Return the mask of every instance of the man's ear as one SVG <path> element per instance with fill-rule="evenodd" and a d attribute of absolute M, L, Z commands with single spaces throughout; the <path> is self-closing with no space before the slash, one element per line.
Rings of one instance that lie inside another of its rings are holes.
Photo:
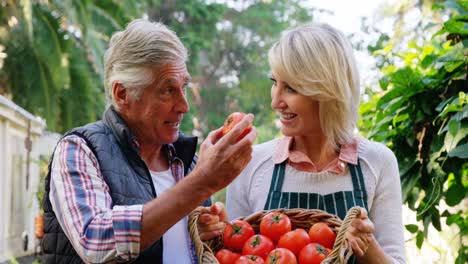
<path fill-rule="evenodd" d="M 129 97 L 127 89 L 120 83 L 118 82 L 114 82 L 112 88 L 112 92 L 115 103 L 121 108 L 124 106 L 128 105 L 129 101 Z"/>

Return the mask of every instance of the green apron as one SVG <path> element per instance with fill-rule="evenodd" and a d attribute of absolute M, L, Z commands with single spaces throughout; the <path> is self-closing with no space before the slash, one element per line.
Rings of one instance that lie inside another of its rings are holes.
<path fill-rule="evenodd" d="M 280 164 L 276 164 L 274 168 L 271 184 L 264 210 L 283 208 L 290 209 L 294 208 L 315 209 L 319 209 L 338 216 L 342 219 L 344 219 L 348 210 L 354 206 L 360 206 L 368 210 L 367 199 L 367 194 L 359 160 L 357 165 L 348 164 L 352 178 L 353 190 L 351 191 L 343 191 L 322 195 L 315 193 L 281 192 L 282 188 L 287 160 Z M 355 263 L 354 255 L 347 263 Z"/>

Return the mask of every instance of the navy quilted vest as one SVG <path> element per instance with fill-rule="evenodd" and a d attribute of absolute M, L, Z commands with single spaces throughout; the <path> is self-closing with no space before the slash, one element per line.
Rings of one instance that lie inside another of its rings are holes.
<path fill-rule="evenodd" d="M 103 120 L 73 129 L 65 134 L 64 137 L 73 134 L 82 137 L 96 156 L 100 166 L 103 177 L 109 188 L 114 205 L 126 205 L 143 204 L 153 199 L 157 196 L 149 171 L 131 140 L 132 134 L 124 122 L 113 109 L 109 108 L 104 114 Z M 43 263 L 83 263 L 61 228 L 54 213 L 49 199 L 50 183 L 50 172 L 51 164 L 49 164 L 49 172 L 46 178 L 44 201 L 44 228 L 45 234 L 42 241 L 43 253 Z M 178 140 L 174 144 L 177 155 L 184 163 L 184 170 L 186 175 L 192 170 L 196 162 L 195 154 L 197 141 L 196 137 L 186 137 L 180 134 Z M 157 241 L 149 248 L 142 253 L 135 263 L 162 263 L 162 251 L 163 243 L 162 239 Z M 208 200 L 202 205 L 207 206 L 212 202 Z"/>

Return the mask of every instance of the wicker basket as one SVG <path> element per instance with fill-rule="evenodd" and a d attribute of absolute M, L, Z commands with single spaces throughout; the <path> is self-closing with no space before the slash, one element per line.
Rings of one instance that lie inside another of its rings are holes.
<path fill-rule="evenodd" d="M 289 217 L 294 228 L 301 228 L 308 230 L 314 224 L 318 222 L 324 222 L 333 229 L 337 234 L 334 246 L 332 251 L 322 264 L 327 263 L 345 264 L 353 253 L 351 248 L 348 242 L 345 238 L 345 233 L 351 221 L 360 215 L 360 207 L 353 207 L 348 212 L 343 222 L 336 216 L 320 210 L 310 209 L 281 209 L 258 212 L 246 217 L 238 218 L 251 224 L 255 232 L 259 234 L 259 226 L 263 216 L 272 211 L 278 211 L 284 213 Z M 200 263 L 207 264 L 220 264 L 215 257 L 215 253 L 223 247 L 222 240 L 220 237 L 209 241 L 202 242 L 199 236 L 197 225 L 198 218 L 200 214 L 200 208 L 198 208 L 189 215 L 189 231 L 191 238 L 194 243 L 196 252 Z"/>

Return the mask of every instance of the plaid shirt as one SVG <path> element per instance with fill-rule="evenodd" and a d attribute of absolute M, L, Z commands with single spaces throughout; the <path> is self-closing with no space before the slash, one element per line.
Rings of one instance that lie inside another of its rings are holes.
<path fill-rule="evenodd" d="M 54 155 L 53 166 L 51 172 L 50 199 L 53 209 L 62 228 L 80 257 L 91 262 L 128 261 L 137 258 L 140 252 L 141 222 L 142 218 L 143 204 L 127 206 L 113 205 L 109 188 L 103 178 L 97 158 L 81 137 L 71 135 L 62 139 L 57 146 Z M 171 145 L 167 145 L 168 149 L 171 171 L 177 183 L 184 177 L 184 169 L 182 161 L 175 156 L 175 148 Z M 192 263 L 197 263 L 193 245 L 187 233 L 187 241 L 191 244 L 192 254 Z"/>

